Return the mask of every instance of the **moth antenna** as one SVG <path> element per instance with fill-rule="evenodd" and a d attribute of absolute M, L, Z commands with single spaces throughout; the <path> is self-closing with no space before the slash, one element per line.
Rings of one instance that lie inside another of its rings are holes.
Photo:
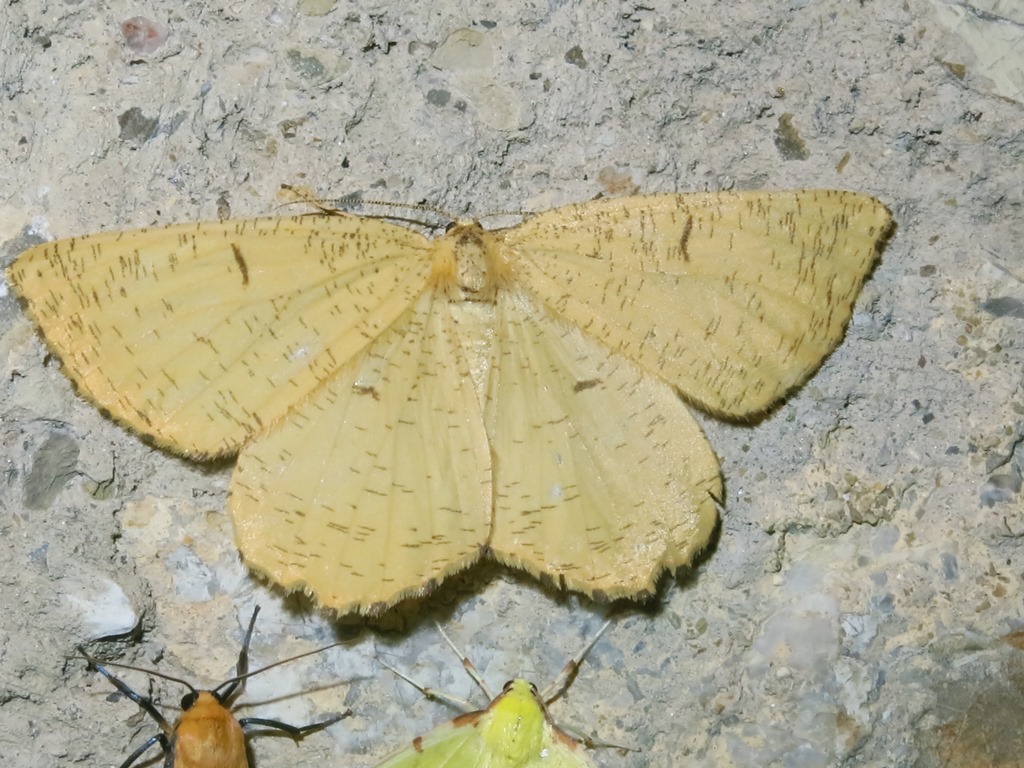
<path fill-rule="evenodd" d="M 282 184 L 281 189 L 295 198 L 287 201 L 285 205 L 303 203 L 319 209 L 323 214 L 334 215 L 351 208 L 370 206 L 378 206 L 431 213 L 447 222 L 459 221 L 462 217 L 457 216 L 439 207 L 420 203 L 406 203 L 368 198 L 363 198 L 361 193 L 357 192 L 335 198 L 318 198 L 311 189 Z M 426 226 L 431 226 L 419 220 L 387 215 L 378 217 L 410 222 Z M 371 215 L 370 218 L 379 218 Z"/>
<path fill-rule="evenodd" d="M 613 622 L 613 619 L 607 619 L 584 648 L 568 661 L 559 675 L 540 695 L 546 706 L 561 697 L 575 678 L 584 659 Z M 560 720 L 557 727 L 566 732 L 589 749 L 606 748 L 615 749 L 627 752 L 638 752 L 638 749 L 610 742 L 599 741 L 587 734 L 581 727 Z"/>
<path fill-rule="evenodd" d="M 497 210 L 489 211 L 478 214 L 477 218 L 480 220 L 499 217 L 511 217 L 528 218 L 536 214 L 530 211 L 525 211 L 521 210 Z"/>
<path fill-rule="evenodd" d="M 489 699 L 493 699 L 494 695 L 489 689 L 478 670 L 466 654 L 459 649 L 444 630 L 439 623 L 435 622 L 435 626 L 443 638 L 459 659 L 464 669 Z"/>
<path fill-rule="evenodd" d="M 562 696 L 575 677 L 583 660 L 612 623 L 612 619 L 607 619 L 586 646 L 567 662 L 559 674 L 540 695 L 541 699 L 548 705 Z"/>
<path fill-rule="evenodd" d="M 419 683 L 378 656 L 377 661 L 398 677 L 414 687 L 427 698 L 447 704 L 465 713 L 475 711 L 475 706 L 466 700 L 440 690 L 424 686 Z"/>
<path fill-rule="evenodd" d="M 427 204 L 407 203 L 364 198 L 352 199 L 352 196 L 326 201 L 351 206 L 379 206 L 431 213 L 447 221 L 457 221 L 463 218 L 441 208 Z"/>

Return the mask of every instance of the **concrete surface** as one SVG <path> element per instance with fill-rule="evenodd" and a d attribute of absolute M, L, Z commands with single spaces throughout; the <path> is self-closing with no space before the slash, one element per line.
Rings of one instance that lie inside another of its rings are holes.
<path fill-rule="evenodd" d="M 1022 611 L 1024 427 L 1024 17 L 1018 3 L 945 1 L 607 2 L 498 3 L 299 0 L 217 2 L 5 2 L 0 13 L 0 236 L 4 263 L 40 239 L 177 221 L 279 213 L 275 193 L 282 182 L 310 186 L 325 197 L 355 193 L 400 202 L 425 202 L 459 214 L 541 209 L 602 194 L 735 188 L 838 187 L 874 194 L 889 206 L 899 227 L 862 295 L 845 341 L 813 379 L 770 418 L 753 427 L 701 420 L 721 460 L 727 487 L 726 510 L 715 546 L 694 570 L 667 580 L 657 602 L 622 610 L 553 714 L 598 739 L 634 750 L 595 749 L 599 766 L 1024 766 L 1024 615 Z M 270 736 L 251 740 L 258 768 L 298 765 L 368 766 L 453 714 L 379 668 L 378 654 L 425 684 L 481 700 L 431 622 L 441 621 L 495 688 L 516 675 L 545 684 L 598 627 L 607 610 L 496 568 L 475 569 L 424 601 L 368 623 L 352 618 L 339 624 L 253 580 L 238 561 L 224 504 L 231 463 L 203 467 L 151 449 L 76 396 L 4 284 L 0 298 L 0 749 L 6 766 L 118 765 L 155 725 L 74 655 L 75 646 L 213 686 L 230 672 L 252 605 L 264 606 L 252 651 L 257 666 L 342 637 L 350 644 L 250 680 L 240 712 L 302 723 L 351 706 L 354 716 L 298 745 Z M 159 680 L 152 688 L 172 710 L 183 691 Z M 151 691 L 143 675 L 125 673 L 137 690 Z"/>

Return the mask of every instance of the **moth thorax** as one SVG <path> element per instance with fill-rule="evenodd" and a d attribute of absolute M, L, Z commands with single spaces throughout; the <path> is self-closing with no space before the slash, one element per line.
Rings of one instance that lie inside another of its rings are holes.
<path fill-rule="evenodd" d="M 445 236 L 437 241 L 432 273 L 432 280 L 437 288 L 444 290 L 455 300 L 494 302 L 497 289 L 508 285 L 511 277 L 509 266 L 500 252 L 499 241 L 494 234 L 485 230 L 476 222 L 459 222 Z"/>
<path fill-rule="evenodd" d="M 524 765 L 539 756 L 543 745 L 546 716 L 528 682 L 515 679 L 491 705 L 489 709 L 490 718 L 483 728 L 482 736 L 493 753 L 502 757 L 511 765 Z"/>

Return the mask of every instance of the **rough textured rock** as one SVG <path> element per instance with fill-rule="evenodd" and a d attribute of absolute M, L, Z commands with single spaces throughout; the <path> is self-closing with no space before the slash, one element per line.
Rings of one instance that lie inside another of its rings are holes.
<path fill-rule="evenodd" d="M 144 18 L 166 39 L 140 52 L 121 31 L 141 8 L 90 1 L 8 4 L 0 27 L 2 111 L 0 231 L 4 263 L 39 239 L 201 218 L 276 213 L 279 183 L 308 185 L 319 194 L 428 203 L 457 214 L 545 208 L 602 194 L 731 188 L 837 187 L 865 191 L 887 202 L 899 226 L 860 299 L 847 338 L 808 385 L 757 426 L 701 421 L 722 461 L 727 491 L 720 537 L 695 570 L 668 581 L 654 606 L 623 611 L 554 713 L 596 737 L 636 751 L 597 750 L 603 766 L 1020 766 L 1019 713 L 1022 707 L 1024 398 L 1024 236 L 1022 34 L 1011 3 L 879 2 L 491 3 L 306 2 L 149 3 Z M 424 601 L 368 626 L 352 619 L 339 628 L 299 598 L 285 598 L 253 580 L 237 560 L 223 503 L 231 463 L 202 467 L 151 449 L 76 397 L 8 291 L 0 299 L 0 445 L 0 749 L 8 766 L 117 765 L 154 727 L 75 656 L 75 645 L 212 686 L 230 672 L 253 603 L 265 606 L 252 648 L 258 666 L 345 635 L 352 645 L 250 680 L 244 712 L 301 723 L 351 706 L 355 716 L 295 747 L 285 738 L 252 741 L 259 768 L 315 763 L 368 766 L 451 714 L 378 667 L 376 653 L 428 685 L 469 697 L 477 694 L 430 622 L 441 620 L 494 687 L 517 675 L 545 684 L 598 626 L 604 611 L 492 567 L 471 571 Z M 155 690 L 173 707 L 181 692 L 160 681 Z"/>

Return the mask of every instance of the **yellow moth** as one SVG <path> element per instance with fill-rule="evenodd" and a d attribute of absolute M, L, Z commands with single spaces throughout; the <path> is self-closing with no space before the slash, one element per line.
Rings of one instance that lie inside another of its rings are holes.
<path fill-rule="evenodd" d="M 802 191 L 672 194 L 595 200 L 533 215 L 515 227 L 488 231 L 473 221 L 459 221 L 436 240 L 383 220 L 344 214 L 211 222 L 88 235 L 35 246 L 19 257 L 7 274 L 66 371 L 85 395 L 119 421 L 174 452 L 198 459 L 239 454 L 228 498 L 239 548 L 248 565 L 288 589 L 303 589 L 332 610 L 372 612 L 424 591 L 485 556 L 599 598 L 640 597 L 651 591 L 660 572 L 688 564 L 713 532 L 721 483 L 717 459 L 680 397 L 713 414 L 739 420 L 763 412 L 808 378 L 838 342 L 892 220 L 880 201 L 854 192 Z"/>
<path fill-rule="evenodd" d="M 539 692 L 534 684 L 522 679 L 514 679 L 505 684 L 501 693 L 493 696 L 472 663 L 462 655 L 444 632 L 438 628 L 445 640 L 461 658 L 465 669 L 491 700 L 485 709 L 467 712 L 413 740 L 411 744 L 378 764 L 379 768 L 596 768 L 578 741 L 557 726 L 548 714 L 547 705 L 561 695 L 573 679 L 583 659 L 611 623 L 606 622 L 584 649 L 568 662 L 560 674 L 544 692 Z M 384 665 L 429 697 L 444 700 L 468 710 L 457 698 L 421 686 L 388 664 Z"/>

